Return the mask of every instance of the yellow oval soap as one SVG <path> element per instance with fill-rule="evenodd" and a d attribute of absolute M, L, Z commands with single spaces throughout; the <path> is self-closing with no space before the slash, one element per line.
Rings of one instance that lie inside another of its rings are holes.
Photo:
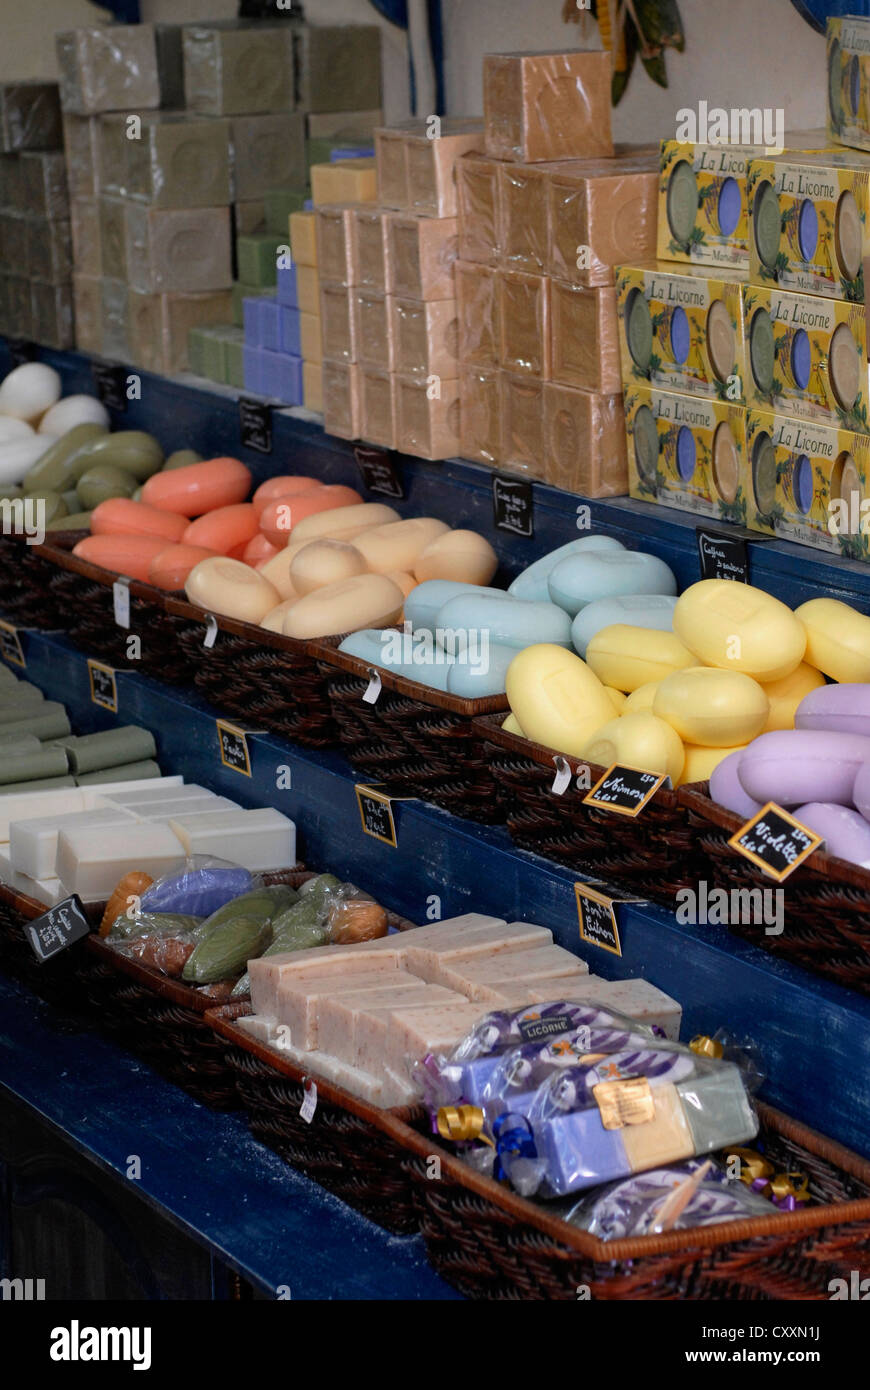
<path fill-rule="evenodd" d="M 669 724 L 645 710 L 612 720 L 597 731 L 587 742 L 581 753 L 592 762 L 607 767 L 615 763 L 669 776 L 675 785 L 682 770 L 684 758 L 682 741 Z"/>
<path fill-rule="evenodd" d="M 786 605 L 759 589 L 736 581 L 715 579 L 701 581 L 691 586 L 678 598 L 673 615 L 673 628 L 685 646 L 707 665 L 748 674 L 761 682 L 778 680 L 791 673 L 803 658 L 807 642 L 804 627 Z"/>
<path fill-rule="evenodd" d="M 684 645 L 674 632 L 655 630 L 627 624 L 613 624 L 598 631 L 587 644 L 586 661 L 602 682 L 625 692 L 631 692 L 648 682 L 661 680 L 675 670 L 695 665 L 696 657 Z"/>
<path fill-rule="evenodd" d="M 651 711 L 656 693 L 660 683 L 659 681 L 650 681 L 635 690 L 627 695 L 623 713 L 639 712 L 645 710 Z"/>
<path fill-rule="evenodd" d="M 415 573 L 417 557 L 436 539 L 448 533 L 450 528 L 443 522 L 434 518 L 423 517 L 398 521 L 375 527 L 362 533 L 354 543 L 361 554 L 369 570 L 375 573 L 386 574 L 393 570 L 398 570 Z"/>
<path fill-rule="evenodd" d="M 770 708 L 763 732 L 794 729 L 794 714 L 802 699 L 813 690 L 825 684 L 823 675 L 804 660 L 792 673 L 778 681 L 765 683 L 763 689 L 768 698 Z"/>
<path fill-rule="evenodd" d="M 627 697 L 625 693 L 618 689 L 612 686 L 604 686 L 617 714 L 622 714 L 627 702 Z"/>
<path fill-rule="evenodd" d="M 673 674 L 661 681 L 653 703 L 653 713 L 670 724 L 686 743 L 711 747 L 732 747 L 749 742 L 763 730 L 769 711 L 769 701 L 760 684 L 743 672 L 696 666 Z"/>
<path fill-rule="evenodd" d="M 603 685 L 580 657 L 555 644 L 541 643 L 522 649 L 507 668 L 506 691 L 511 710 L 529 739 L 561 752 L 578 756 L 595 731 L 613 718 L 613 705 Z"/>
<path fill-rule="evenodd" d="M 808 601 L 795 610 L 795 616 L 800 622 L 806 635 L 806 663 L 841 683 L 865 683 L 870 681 L 870 618 L 837 599 L 820 598 Z"/>
<path fill-rule="evenodd" d="M 713 747 L 684 744 L 684 764 L 682 772 L 676 785 L 682 786 L 692 783 L 707 781 L 717 765 L 731 754 L 739 751 L 740 747 Z"/>
<path fill-rule="evenodd" d="M 521 737 L 526 737 L 515 715 L 510 712 L 503 721 L 501 728 L 505 731 Z"/>

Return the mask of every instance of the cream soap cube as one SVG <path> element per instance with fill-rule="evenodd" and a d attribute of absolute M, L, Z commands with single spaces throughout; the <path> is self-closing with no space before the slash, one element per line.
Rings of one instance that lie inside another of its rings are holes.
<path fill-rule="evenodd" d="M 322 997 L 319 1002 L 317 1030 L 317 1044 L 320 1049 L 352 1065 L 370 1072 L 378 1072 L 383 1061 L 383 1049 L 361 1048 L 357 1030 L 359 1025 L 370 1012 L 380 1009 L 434 1005 L 448 1005 L 462 1002 L 462 996 L 440 986 L 416 982 L 400 989 L 388 985 L 383 988 Z"/>
<path fill-rule="evenodd" d="M 338 984 L 343 983 L 345 974 L 349 983 L 356 984 L 359 976 L 365 973 L 398 973 L 400 969 L 400 953 L 396 951 L 367 952 L 360 946 L 343 946 L 335 945 L 296 952 L 278 953 L 270 957 L 255 959 L 249 962 L 252 1006 L 257 1014 L 278 1014 L 278 996 L 280 988 L 286 983 L 298 984 L 327 975 Z"/>
<path fill-rule="evenodd" d="M 135 823 L 135 817 L 118 808 L 74 812 L 64 816 L 53 816 L 15 821 L 10 826 L 10 859 L 13 867 L 35 879 L 54 877 L 59 832 L 90 827 L 115 825 L 126 820 Z"/>
<path fill-rule="evenodd" d="M 280 1023 L 289 1026 L 292 1045 L 313 1048 L 319 1047 L 319 1013 L 321 1000 L 325 997 L 331 998 L 344 993 L 362 996 L 366 991 L 377 996 L 382 1005 L 385 993 L 389 991 L 395 994 L 397 1004 L 422 1002 L 428 986 L 414 976 L 402 971 L 394 972 L 388 982 L 380 971 L 369 974 L 360 973 L 354 978 L 314 977 L 304 980 L 282 983 L 278 988 L 276 1013 Z"/>
<path fill-rule="evenodd" d="M 60 831 L 58 836 L 57 873 L 67 891 L 77 893 L 85 902 L 107 900 L 120 878 L 132 870 L 141 870 L 155 879 L 179 866 L 184 856 L 177 837 L 168 826 L 126 823 L 115 827 L 105 826 Z"/>
<path fill-rule="evenodd" d="M 613 1009 L 648 1025 L 660 1027 L 669 1039 L 678 1041 L 682 1016 L 682 1005 L 644 979 L 604 980 L 589 974 L 576 986 L 563 986 L 557 981 L 552 985 L 535 983 L 530 990 L 529 1002 L 539 1003 L 588 1000 Z"/>
<path fill-rule="evenodd" d="M 223 813 L 187 814 L 181 818 L 170 820 L 169 826 L 176 835 L 187 853 L 212 855 L 226 859 L 252 871 L 288 867 L 296 863 L 296 828 L 293 822 L 276 810 L 268 808 L 260 810 L 234 810 Z"/>

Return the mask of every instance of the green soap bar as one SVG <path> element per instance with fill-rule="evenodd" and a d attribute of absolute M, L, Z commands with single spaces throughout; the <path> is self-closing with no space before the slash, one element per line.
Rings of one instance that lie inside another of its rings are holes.
<path fill-rule="evenodd" d="M 243 392 L 245 388 L 244 371 L 244 335 L 242 329 L 237 329 L 241 337 L 237 340 L 228 340 L 225 347 L 226 367 L 226 384 Z"/>
<path fill-rule="evenodd" d="M 10 736 L 0 734 L 0 753 L 4 757 L 16 757 L 23 753 L 35 752 L 45 746 L 55 746 L 53 745 L 42 745 L 36 736 L 27 734 Z"/>
<path fill-rule="evenodd" d="M 82 447 L 107 434 L 105 427 L 92 423 L 83 423 L 72 428 L 52 444 L 27 474 L 23 483 L 25 493 L 41 493 L 47 490 L 61 490 L 66 478 L 65 465 Z"/>
<path fill-rule="evenodd" d="M 79 737 L 69 745 L 70 767 L 73 773 L 82 774 L 153 758 L 156 752 L 156 745 L 152 734 L 148 730 L 130 725 Z"/>
<path fill-rule="evenodd" d="M 194 450 L 188 449 L 173 452 L 165 461 L 161 470 L 162 472 L 169 471 L 195 463 L 203 461 L 202 456 Z"/>
<path fill-rule="evenodd" d="M 0 788 L 0 794 L 5 795 L 41 790 L 75 786 L 75 780 L 70 776 L 57 776 L 59 777 L 41 779 L 30 781 L 3 784 Z"/>
<path fill-rule="evenodd" d="M 128 469 L 140 484 L 158 471 L 163 461 L 163 451 L 157 440 L 153 436 L 142 431 L 117 431 L 86 444 L 66 461 L 64 473 L 65 485 L 77 484 L 83 473 L 96 464 L 105 463 Z"/>
<path fill-rule="evenodd" d="M 641 372 L 648 373 L 653 343 L 653 325 L 648 303 L 641 290 L 637 289 L 630 294 L 625 311 L 627 341 L 632 359 Z"/>
<path fill-rule="evenodd" d="M 89 530 L 92 512 L 86 512 L 72 513 L 67 516 L 58 517 L 53 521 L 46 524 L 46 531 L 66 531 Z"/>
<path fill-rule="evenodd" d="M 38 750 L 24 753 L 6 762 L 0 760 L 0 783 L 24 780 L 41 779 L 67 775 L 69 771 L 66 751 L 60 748 L 42 748 Z"/>
<path fill-rule="evenodd" d="M 158 764 L 154 761 L 148 760 L 113 767 L 102 771 L 77 774 L 74 782 L 78 786 L 125 781 L 143 780 L 157 778 L 162 775 Z"/>
<path fill-rule="evenodd" d="M 48 491 L 37 494 L 31 494 L 28 501 L 37 505 L 41 510 L 42 525 L 46 526 L 53 520 L 68 515 L 68 508 L 61 493 L 54 491 Z"/>
<path fill-rule="evenodd" d="M 224 383 L 226 378 L 226 363 L 224 343 L 220 328 L 209 328 L 204 332 L 202 341 L 203 359 L 203 369 L 202 374 L 209 380 L 220 383 Z"/>
<path fill-rule="evenodd" d="M 3 729 L 6 734 L 25 733 L 32 733 L 43 742 L 67 735 L 72 731 L 64 706 L 56 702 L 45 701 L 35 707 L 35 713 L 4 724 Z"/>
<path fill-rule="evenodd" d="M 659 440 L 655 417 L 648 406 L 642 405 L 636 413 L 633 424 L 633 433 L 635 457 L 639 473 L 648 486 L 656 487 L 659 452 Z"/>
<path fill-rule="evenodd" d="M 78 513 L 80 505 L 76 488 L 72 488 L 62 493 L 62 497 L 67 509 L 67 514 L 74 515 Z"/>
<path fill-rule="evenodd" d="M 78 509 L 92 510 L 105 500 L 118 497 L 131 498 L 136 489 L 136 479 L 128 469 L 107 463 L 102 463 L 89 468 L 79 479 L 77 485 Z"/>
<path fill-rule="evenodd" d="M 188 363 L 190 372 L 199 376 L 205 376 L 204 364 L 205 360 L 205 344 L 204 340 L 205 330 L 202 326 L 194 326 L 189 329 L 188 336 Z"/>
<path fill-rule="evenodd" d="M 240 280 L 233 283 L 232 290 L 232 302 L 233 322 L 234 326 L 243 327 L 244 319 L 243 302 L 245 298 L 270 294 L 273 287 L 250 284 Z M 277 282 L 277 273 L 273 285 Z"/>
<path fill-rule="evenodd" d="M 0 709 L 0 733 L 5 733 L 9 731 L 9 726 L 14 726 L 18 724 L 24 719 L 36 717 L 41 714 L 48 702 L 42 701 L 33 701 L 5 704 Z"/>
<path fill-rule="evenodd" d="M 238 273 L 240 281 L 262 287 L 274 287 L 277 282 L 277 267 L 278 247 L 286 244 L 287 234 L 281 236 L 269 233 L 238 236 L 236 245 Z"/>
<path fill-rule="evenodd" d="M 265 196 L 265 220 L 266 232 L 279 236 L 286 242 L 289 228 L 289 218 L 292 213 L 303 210 L 307 195 L 305 190 L 295 190 L 275 189 L 267 192 Z"/>

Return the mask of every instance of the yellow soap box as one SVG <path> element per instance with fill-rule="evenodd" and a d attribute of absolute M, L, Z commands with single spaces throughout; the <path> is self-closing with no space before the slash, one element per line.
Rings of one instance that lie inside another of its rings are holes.
<path fill-rule="evenodd" d="M 870 150 L 870 19 L 858 16 L 829 17 L 827 21 L 828 131 L 833 138 L 849 146 Z"/>

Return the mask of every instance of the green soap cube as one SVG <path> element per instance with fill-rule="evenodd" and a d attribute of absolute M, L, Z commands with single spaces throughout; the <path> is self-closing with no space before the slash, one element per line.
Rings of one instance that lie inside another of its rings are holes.
<path fill-rule="evenodd" d="M 262 286 L 241 281 L 234 281 L 232 288 L 232 309 L 233 325 L 242 327 L 244 322 L 243 302 L 245 298 L 272 294 L 273 286 Z"/>
<path fill-rule="evenodd" d="M 309 168 L 314 164 L 331 162 L 331 154 L 334 147 L 334 141 L 326 137 L 316 137 L 306 140 L 306 161 Z"/>
<path fill-rule="evenodd" d="M 276 189 L 267 192 L 265 196 L 265 223 L 267 233 L 279 236 L 286 242 L 289 218 L 292 213 L 303 210 L 307 195 L 305 191 Z"/>
<path fill-rule="evenodd" d="M 193 374 L 200 376 L 206 376 L 205 365 L 205 337 L 206 329 L 200 326 L 193 326 L 188 333 L 188 347 L 189 369 Z"/>
<path fill-rule="evenodd" d="M 284 236 L 268 233 L 239 236 L 237 240 L 237 265 L 239 280 L 245 283 L 262 287 L 275 287 L 277 280 L 277 263 L 278 247 L 286 242 L 286 231 Z"/>
<path fill-rule="evenodd" d="M 225 382 L 226 374 L 226 369 L 224 343 L 221 326 L 209 326 L 203 330 L 203 375 L 209 380 L 220 383 Z"/>
<path fill-rule="evenodd" d="M 239 390 L 245 390 L 243 354 L 244 340 L 243 329 L 236 329 L 237 337 L 227 338 L 225 342 L 226 376 L 226 384 Z"/>

